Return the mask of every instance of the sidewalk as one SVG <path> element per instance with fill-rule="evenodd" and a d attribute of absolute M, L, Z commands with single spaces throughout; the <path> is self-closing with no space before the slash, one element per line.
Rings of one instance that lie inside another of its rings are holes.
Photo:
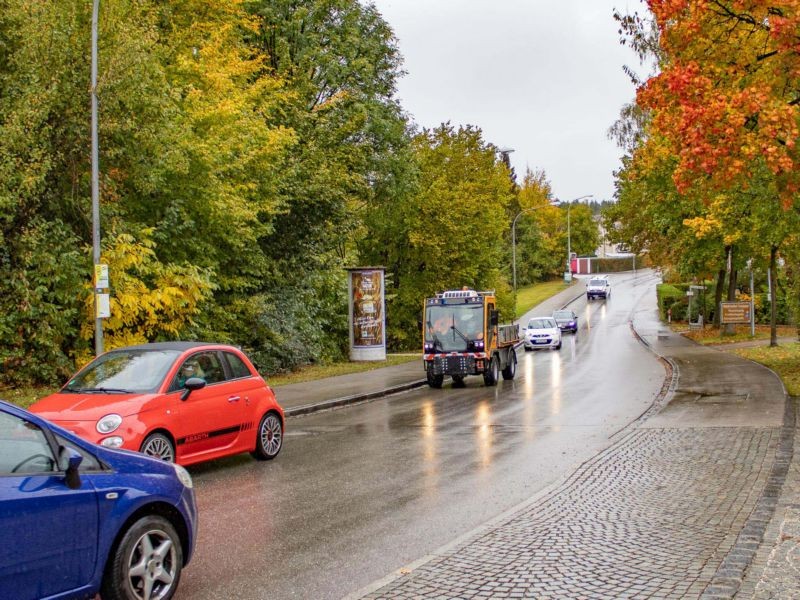
<path fill-rule="evenodd" d="M 787 401 L 781 382 L 766 368 L 726 352 L 700 346 L 661 326 L 653 311 L 635 314 L 631 326 L 641 341 L 670 365 L 671 383 L 639 422 L 630 426 L 615 443 L 565 479 L 493 522 L 350 597 L 385 598 L 670 598 L 729 598 L 800 599 L 800 469 L 794 457 L 800 455 L 796 399 Z M 276 394 L 290 416 L 424 385 L 422 366 L 415 360 L 408 364 L 316 382 L 277 387 Z M 534 314 L 548 314 L 583 294 L 583 285 L 568 289 L 523 316 L 522 322 Z"/>

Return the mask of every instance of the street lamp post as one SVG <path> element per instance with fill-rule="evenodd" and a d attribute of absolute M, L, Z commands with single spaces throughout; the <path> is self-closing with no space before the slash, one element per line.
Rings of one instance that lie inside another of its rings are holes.
<path fill-rule="evenodd" d="M 512 222 L 512 273 L 513 291 L 516 292 L 516 251 L 515 253 L 516 245 L 515 229 L 517 221 L 522 214 L 547 206 L 557 206 L 558 200 L 547 204 L 528 208 L 521 210 L 514 218 Z"/>
<path fill-rule="evenodd" d="M 566 265 L 567 270 L 564 274 L 568 273 L 571 281 L 571 234 L 570 211 L 572 202 L 577 202 L 581 200 L 594 197 L 590 194 L 589 194 L 574 199 L 567 203 L 567 208 L 568 244 L 567 262 Z"/>
<path fill-rule="evenodd" d="M 92 211 L 93 265 L 99 265 L 100 259 L 99 194 L 98 135 L 97 131 L 98 123 L 97 78 L 97 49 L 99 6 L 100 0 L 94 0 L 93 7 L 91 29 L 91 175 Z M 95 354 L 100 355 L 103 351 L 103 326 L 98 307 L 99 298 L 97 276 L 93 273 L 95 305 Z"/>

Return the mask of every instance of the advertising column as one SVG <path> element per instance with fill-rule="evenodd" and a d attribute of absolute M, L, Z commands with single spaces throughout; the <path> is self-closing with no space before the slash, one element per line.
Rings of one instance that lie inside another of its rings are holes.
<path fill-rule="evenodd" d="M 361 267 L 349 269 L 349 305 L 350 359 L 354 361 L 381 361 L 386 359 L 385 333 L 384 286 L 384 267 Z"/>

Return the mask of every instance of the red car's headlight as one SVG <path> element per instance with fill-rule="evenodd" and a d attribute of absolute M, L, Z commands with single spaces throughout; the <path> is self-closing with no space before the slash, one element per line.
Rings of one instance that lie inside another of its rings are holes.
<path fill-rule="evenodd" d="M 98 420 L 96 427 L 97 432 L 102 435 L 106 435 L 116 430 L 122 424 L 122 418 L 120 415 L 112 413 L 105 416 Z"/>

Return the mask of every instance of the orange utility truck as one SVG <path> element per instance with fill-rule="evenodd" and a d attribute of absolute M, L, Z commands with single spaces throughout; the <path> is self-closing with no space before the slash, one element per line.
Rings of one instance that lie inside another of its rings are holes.
<path fill-rule="evenodd" d="M 434 388 L 441 388 L 445 375 L 451 376 L 455 385 L 462 385 L 466 375 L 482 375 L 487 386 L 497 385 L 501 372 L 504 379 L 511 380 L 515 375 L 517 361 L 515 347 L 520 341 L 518 324 L 499 325 L 499 314 L 494 291 L 477 291 L 468 289 L 441 292 L 425 300 L 424 309 L 423 340 L 424 363 L 428 384 Z"/>

